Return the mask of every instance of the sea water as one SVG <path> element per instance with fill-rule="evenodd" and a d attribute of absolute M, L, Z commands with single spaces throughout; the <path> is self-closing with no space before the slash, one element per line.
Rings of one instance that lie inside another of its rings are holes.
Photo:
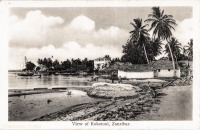
<path fill-rule="evenodd" d="M 69 96 L 66 91 L 59 93 L 53 93 L 37 94 L 17 96 L 13 97 L 9 97 L 9 120 L 12 121 L 28 121 L 41 116 L 55 112 L 68 107 L 84 103 L 90 103 L 95 102 L 100 100 L 96 99 L 95 99 L 88 96 L 85 92 L 78 90 L 74 90 L 71 88 L 76 87 L 91 87 L 92 83 L 87 80 L 91 80 L 91 76 L 78 76 L 52 75 L 44 76 L 42 75 L 40 79 L 39 76 L 34 76 L 28 77 L 18 76 L 18 73 L 14 72 L 9 72 L 8 83 L 8 88 L 11 89 L 24 89 L 43 88 L 47 88 L 49 89 L 59 87 L 70 87 L 72 93 L 73 94 Z M 47 103 L 49 99 L 51 102 Z"/>
<path fill-rule="evenodd" d="M 8 77 L 8 85 L 9 89 L 26 89 L 41 88 L 45 88 L 62 87 L 87 87 L 92 86 L 92 83 L 87 80 L 90 80 L 91 78 L 91 76 L 75 76 L 67 75 L 69 76 L 63 75 L 48 75 L 46 76 L 42 75 L 40 79 L 39 76 L 27 76 L 29 77 L 18 76 L 18 73 L 16 72 L 9 72 Z"/>

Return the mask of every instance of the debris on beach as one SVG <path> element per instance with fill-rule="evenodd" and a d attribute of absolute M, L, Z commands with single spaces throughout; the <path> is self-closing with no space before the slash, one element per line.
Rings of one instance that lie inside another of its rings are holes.
<path fill-rule="evenodd" d="M 58 121 L 63 120 L 61 121 L 86 120 L 104 121 L 108 121 L 131 120 L 136 120 L 137 116 L 143 114 L 148 113 L 153 110 L 155 109 L 152 110 L 153 106 L 153 104 L 160 102 L 160 98 L 152 98 L 152 95 L 148 93 L 144 94 L 146 95 L 140 95 L 139 97 L 135 98 L 113 98 L 109 100 L 98 102 L 94 104 L 85 104 L 73 106 L 69 108 L 64 109 L 55 113 L 50 114 L 42 116 L 42 117 L 35 119 L 35 121 L 41 120 L 46 121 L 50 120 L 53 121 Z"/>
<path fill-rule="evenodd" d="M 176 80 L 170 85 L 173 86 L 182 86 L 191 85 L 192 83 L 192 77 L 183 77 L 181 78 Z"/>
<path fill-rule="evenodd" d="M 47 101 L 48 104 L 53 101 L 49 99 Z"/>

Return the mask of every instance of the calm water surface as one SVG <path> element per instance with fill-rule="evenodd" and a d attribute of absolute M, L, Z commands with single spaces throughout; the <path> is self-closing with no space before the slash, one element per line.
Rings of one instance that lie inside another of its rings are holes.
<path fill-rule="evenodd" d="M 91 79 L 91 76 L 74 76 L 56 75 L 58 76 L 53 75 L 47 76 L 42 76 L 40 79 L 38 76 L 26 77 L 16 75 L 19 73 L 15 72 L 9 72 L 9 89 L 25 89 L 40 88 L 44 88 L 61 87 L 79 87 L 90 86 L 93 84 L 87 81 Z"/>
<path fill-rule="evenodd" d="M 96 99 L 88 97 L 86 93 L 82 91 L 76 90 L 70 90 L 72 93 L 71 97 L 67 95 L 67 92 L 58 93 L 38 94 L 29 95 L 17 97 L 9 97 L 9 121 L 28 121 L 42 116 L 48 114 L 58 111 L 65 108 L 79 104 L 86 103 L 93 103 L 97 101 L 100 101 L 100 99 Z M 51 100 L 50 104 L 49 102 L 48 104 L 47 100 Z"/>

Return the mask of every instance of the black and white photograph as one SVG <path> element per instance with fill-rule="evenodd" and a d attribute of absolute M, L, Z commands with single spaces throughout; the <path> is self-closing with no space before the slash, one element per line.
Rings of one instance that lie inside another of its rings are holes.
<path fill-rule="evenodd" d="M 8 87 L 8 120 L 11 121 L 171 121 L 175 120 L 182 121 L 192 121 L 193 69 L 193 23 L 193 8 L 189 6 L 180 7 L 160 6 L 153 6 L 151 7 L 61 7 L 57 8 L 53 7 L 48 8 L 14 7 L 9 9 L 9 30 Z"/>
<path fill-rule="evenodd" d="M 191 3 L 187 1 L 180 2 L 164 1 L 121 1 L 49 1 L 14 1 L 13 0 L 0 2 L 0 31 L 0 49 L 1 55 L 0 66 L 0 97 L 1 101 L 0 106 L 2 108 L 0 112 L 0 129 L 10 130 L 11 129 L 66 129 L 128 129 L 141 130 L 145 129 L 150 130 L 181 129 L 199 129 L 200 115 L 199 89 L 200 81 L 199 73 L 200 71 L 200 37 L 198 37 L 200 28 L 199 1 L 192 0 Z"/>

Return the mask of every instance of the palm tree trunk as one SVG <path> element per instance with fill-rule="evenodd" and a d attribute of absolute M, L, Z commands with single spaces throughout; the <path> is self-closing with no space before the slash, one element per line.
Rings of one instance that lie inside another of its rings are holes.
<path fill-rule="evenodd" d="M 143 46 L 145 54 L 147 61 L 148 65 L 149 63 L 149 61 L 147 56 L 146 49 L 143 43 Z"/>
<path fill-rule="evenodd" d="M 175 75 L 175 65 L 173 56 L 170 45 L 169 46 L 169 42 L 167 43 L 170 51 L 170 53 L 172 60 L 173 67 L 174 73 L 174 77 Z"/>

